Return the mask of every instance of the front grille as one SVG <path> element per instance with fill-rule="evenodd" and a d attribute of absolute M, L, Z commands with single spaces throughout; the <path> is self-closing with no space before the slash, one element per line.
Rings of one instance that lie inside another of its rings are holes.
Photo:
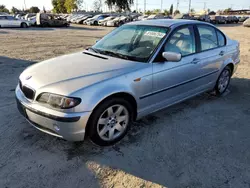
<path fill-rule="evenodd" d="M 35 95 L 35 91 L 32 89 L 24 85 L 24 87 L 21 82 L 20 80 L 19 83 L 20 88 L 25 96 L 27 98 L 33 100 Z"/>

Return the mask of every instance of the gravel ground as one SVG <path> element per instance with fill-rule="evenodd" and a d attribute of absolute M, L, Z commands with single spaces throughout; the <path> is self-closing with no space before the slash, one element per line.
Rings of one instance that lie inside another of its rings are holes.
<path fill-rule="evenodd" d="M 99 38 L 111 30 L 110 28 L 74 26 L 69 28 L 57 29 L 50 28 L 46 29 L 33 28 L 25 29 L 0 29 L 0 139 L 0 188 L 8 188 L 50 187 L 54 188 L 83 187 L 157 187 L 180 188 L 227 188 L 231 187 L 240 188 L 250 187 L 250 128 L 249 124 L 250 110 L 250 28 L 244 28 L 240 25 L 221 26 L 222 30 L 232 38 L 241 41 L 241 63 L 232 80 L 229 90 L 225 96 L 218 98 L 208 94 L 204 94 L 182 103 L 148 116 L 135 123 L 128 135 L 116 146 L 102 148 L 95 146 L 87 140 L 82 143 L 71 143 L 45 134 L 31 127 L 17 111 L 15 103 L 14 91 L 19 75 L 23 69 L 32 63 L 60 55 L 80 50 L 92 44 Z"/>

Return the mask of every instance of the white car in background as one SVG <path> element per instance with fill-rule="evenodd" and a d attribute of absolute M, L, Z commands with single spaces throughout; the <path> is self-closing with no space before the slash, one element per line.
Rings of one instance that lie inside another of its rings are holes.
<path fill-rule="evenodd" d="M 19 18 L 14 18 L 13 16 L 7 15 L 0 15 L 0 27 L 19 27 L 26 28 L 30 26 L 31 25 L 29 21 L 25 20 L 17 19 Z"/>

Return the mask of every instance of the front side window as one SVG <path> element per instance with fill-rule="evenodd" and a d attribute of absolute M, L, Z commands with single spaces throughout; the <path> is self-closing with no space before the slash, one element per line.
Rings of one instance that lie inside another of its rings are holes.
<path fill-rule="evenodd" d="M 201 51 L 203 51 L 211 49 L 218 47 L 217 41 L 217 37 L 216 32 L 214 28 L 209 26 L 198 25 L 197 28 L 198 28 L 201 44 Z"/>
<path fill-rule="evenodd" d="M 164 50 L 166 52 L 172 52 L 179 53 L 183 56 L 195 53 L 195 38 L 193 30 L 188 27 L 184 27 L 186 28 L 182 28 L 176 31 L 175 32 L 170 38 L 166 44 Z"/>
<path fill-rule="evenodd" d="M 91 48 L 94 50 L 102 54 L 108 55 L 131 60 L 143 62 L 147 62 L 150 57 L 159 44 L 166 34 L 169 28 L 152 26 L 134 25 L 125 25 L 120 27 L 109 34 L 102 39 Z"/>

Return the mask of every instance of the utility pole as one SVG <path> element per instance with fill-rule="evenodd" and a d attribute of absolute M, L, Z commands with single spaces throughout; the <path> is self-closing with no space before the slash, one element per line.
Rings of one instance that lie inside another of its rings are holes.
<path fill-rule="evenodd" d="M 206 2 L 204 2 L 204 10 L 206 10 Z"/>
<path fill-rule="evenodd" d="M 191 11 L 191 0 L 189 0 L 189 14 Z"/>
<path fill-rule="evenodd" d="M 136 12 L 138 12 L 138 0 L 136 0 Z"/>
<path fill-rule="evenodd" d="M 177 3 L 176 10 L 179 10 L 179 0 L 177 0 Z"/>
<path fill-rule="evenodd" d="M 163 12 L 163 0 L 161 0 L 161 12 Z"/>
<path fill-rule="evenodd" d="M 144 15 L 146 12 L 146 0 L 144 0 Z"/>
<path fill-rule="evenodd" d="M 24 7 L 26 11 L 26 4 L 25 0 L 24 1 Z"/>

